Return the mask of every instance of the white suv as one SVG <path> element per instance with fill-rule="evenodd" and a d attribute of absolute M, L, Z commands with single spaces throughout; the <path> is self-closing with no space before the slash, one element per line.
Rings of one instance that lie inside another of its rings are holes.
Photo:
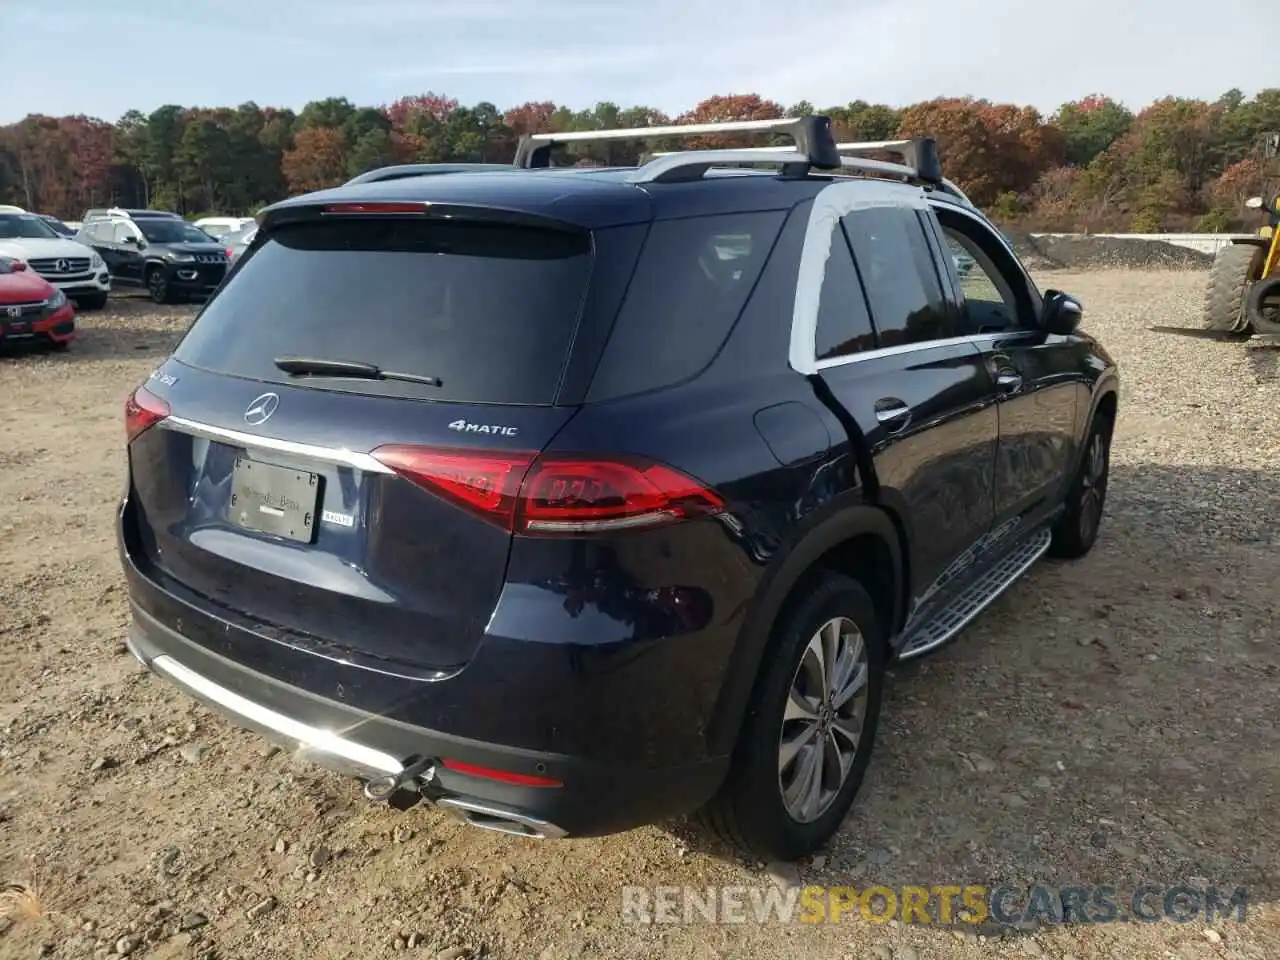
<path fill-rule="evenodd" d="M 105 306 L 110 288 L 110 274 L 100 255 L 82 243 L 60 236 L 41 217 L 14 206 L 4 205 L 0 207 L 0 255 L 25 261 L 33 272 L 37 273 L 84 309 L 100 309 Z"/>

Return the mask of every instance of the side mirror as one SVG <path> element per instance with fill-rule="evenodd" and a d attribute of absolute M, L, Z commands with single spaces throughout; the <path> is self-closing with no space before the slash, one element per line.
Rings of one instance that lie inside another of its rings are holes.
<path fill-rule="evenodd" d="M 140 247 L 142 246 L 142 239 L 134 235 L 126 235 L 124 238 L 124 243 L 131 246 Z"/>
<path fill-rule="evenodd" d="M 1048 290 L 1045 295 L 1040 321 L 1041 328 L 1049 333 L 1059 335 L 1069 335 L 1077 329 L 1082 319 L 1083 309 L 1078 300 L 1060 291 Z"/>
<path fill-rule="evenodd" d="M 1249 209 L 1261 209 L 1263 206 L 1263 197 L 1257 196 L 1248 198 L 1243 205 Z"/>

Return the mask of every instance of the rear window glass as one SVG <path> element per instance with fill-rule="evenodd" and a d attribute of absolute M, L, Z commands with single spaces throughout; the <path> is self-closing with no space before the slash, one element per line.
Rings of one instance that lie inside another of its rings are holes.
<path fill-rule="evenodd" d="M 701 371 L 721 348 L 753 289 L 786 215 L 781 210 L 659 221 L 651 229 L 592 385 L 589 399 L 602 400 L 659 388 L 686 380 Z"/>
<path fill-rule="evenodd" d="M 553 402 L 576 327 L 590 268 L 590 234 L 510 225 L 426 222 L 390 218 L 325 222 L 283 227 L 242 261 L 236 273 L 204 309 L 174 354 L 178 360 L 201 368 L 255 379 L 372 394 L 412 396 L 438 400 L 546 405 Z M 279 356 L 300 356 L 374 364 L 382 370 L 440 379 L 439 388 L 382 380 L 323 377 L 291 378 L 273 364 Z"/>

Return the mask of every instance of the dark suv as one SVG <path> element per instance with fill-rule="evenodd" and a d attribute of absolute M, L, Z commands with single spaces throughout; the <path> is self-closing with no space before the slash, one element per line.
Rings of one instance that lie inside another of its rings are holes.
<path fill-rule="evenodd" d="M 568 139 L 705 135 L 707 127 L 531 137 L 509 170 L 379 178 L 287 200 L 266 210 L 260 233 L 175 351 L 127 401 L 129 480 L 118 528 L 134 617 L 130 646 L 138 659 L 206 704 L 326 765 L 362 776 L 371 800 L 429 799 L 481 827 L 538 837 L 608 833 L 692 811 L 760 855 L 789 858 L 814 850 L 838 828 L 868 767 L 887 664 L 938 648 L 1045 553 L 1078 558 L 1093 546 L 1103 509 L 1117 394 L 1116 365 L 1078 325 L 1081 307 L 1066 295 L 1039 291 L 997 230 L 943 181 L 932 140 L 841 147 L 823 118 L 714 126 L 713 131 L 789 133 L 796 148 L 679 152 L 628 169 L 551 167 L 551 148 Z M 975 261 L 962 282 L 955 270 L 956 251 Z"/>
<path fill-rule="evenodd" d="M 92 247 L 105 261 L 115 282 L 144 286 L 156 303 L 169 303 L 188 296 L 206 296 L 218 286 L 228 270 L 228 256 L 224 246 L 177 215 L 169 212 L 112 208 L 88 212 L 76 237 L 77 241 Z"/>

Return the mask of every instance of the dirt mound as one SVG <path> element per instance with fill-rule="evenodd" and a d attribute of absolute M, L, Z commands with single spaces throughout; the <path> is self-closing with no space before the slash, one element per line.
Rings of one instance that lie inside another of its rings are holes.
<path fill-rule="evenodd" d="M 1059 237 L 1045 236 L 1036 237 L 1024 232 L 1006 232 L 1017 254 L 1030 269 L 1059 269 L 1088 270 L 1112 268 L 1137 269 L 1207 269 L 1212 263 L 1213 255 L 1161 241 L 1081 235 Z"/>

